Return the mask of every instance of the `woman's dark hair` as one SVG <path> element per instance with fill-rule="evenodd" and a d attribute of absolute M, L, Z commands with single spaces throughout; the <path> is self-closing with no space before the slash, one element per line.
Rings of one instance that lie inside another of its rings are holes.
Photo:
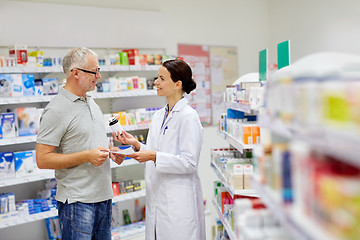
<path fill-rule="evenodd" d="M 196 88 L 196 84 L 194 80 L 192 78 L 192 71 L 190 67 L 185 61 L 178 59 L 174 59 L 172 60 L 168 60 L 164 62 L 163 62 L 162 66 L 163 66 L 169 71 L 171 78 L 173 82 L 177 82 L 178 80 L 182 81 L 182 90 L 188 94 L 193 90 Z"/>

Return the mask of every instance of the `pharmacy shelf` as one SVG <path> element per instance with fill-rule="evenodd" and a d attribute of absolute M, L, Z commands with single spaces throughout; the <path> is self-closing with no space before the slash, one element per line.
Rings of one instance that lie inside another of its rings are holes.
<path fill-rule="evenodd" d="M 325 239 L 330 240 L 335 240 L 333 236 L 329 235 L 326 230 L 309 217 L 306 216 L 302 213 L 291 208 L 291 205 L 286 205 L 281 202 L 281 197 L 274 192 L 271 188 L 260 183 L 259 179 L 253 175 L 252 184 L 254 188 L 259 195 L 262 200 L 265 204 L 274 214 L 281 223 L 284 228 L 293 236 L 293 239 L 317 240 L 321 240 Z"/>
<path fill-rule="evenodd" d="M 25 216 L 21 216 L 21 217 L 16 215 L 12 216 L 9 216 L 7 220 L 3 219 L 0 222 L 0 229 L 18 225 L 32 222 L 45 219 L 48 218 L 53 217 L 58 215 L 57 209 L 49 211 L 33 214 Z"/>
<path fill-rule="evenodd" d="M 61 73 L 64 71 L 63 70 L 62 66 L 41 67 L 21 66 L 17 66 L 15 67 L 0 67 L 0 73 Z M 160 65 L 103 65 L 105 66 L 100 66 L 101 72 L 112 72 L 127 71 L 125 72 L 132 71 L 156 71 L 159 69 Z"/>
<path fill-rule="evenodd" d="M 222 183 L 227 190 L 233 199 L 234 197 L 234 195 L 238 195 L 247 196 L 257 197 L 257 196 L 256 192 L 252 189 L 234 190 L 232 186 L 229 185 L 225 177 L 222 173 L 218 167 L 215 163 L 211 161 L 211 166 L 216 174 L 218 178 Z"/>
<path fill-rule="evenodd" d="M 36 142 L 37 135 L 32 135 L 32 136 L 28 136 L 16 137 L 10 138 L 0 139 L 0 146 L 5 146 L 18 144 L 22 144 Z"/>
<path fill-rule="evenodd" d="M 124 97 L 133 97 L 152 96 L 156 96 L 158 91 L 154 90 L 129 90 L 131 91 L 115 92 L 93 92 L 88 94 L 95 99 L 119 98 Z M 38 96 L 16 97 L 4 97 L 0 98 L 0 105 L 20 104 L 35 103 L 49 102 L 57 95 L 46 95 L 44 96 Z"/>
<path fill-rule="evenodd" d="M 236 236 L 230 225 L 230 224 L 227 219 L 226 219 L 222 213 L 220 208 L 216 202 L 214 198 L 212 202 L 214 206 L 218 215 L 229 236 L 230 238 L 230 240 L 236 240 Z"/>
<path fill-rule="evenodd" d="M 112 228 L 112 240 L 131 240 L 138 239 L 140 236 L 143 240 L 144 239 L 145 227 L 145 221 L 141 221 L 139 222 L 130 224 L 122 226 Z"/>
<path fill-rule="evenodd" d="M 246 103 L 232 102 L 225 102 L 226 108 L 238 111 L 241 111 L 250 114 L 257 114 L 260 109 L 260 106 L 247 104 Z"/>
<path fill-rule="evenodd" d="M 334 157 L 339 160 L 360 168 L 360 162 L 359 158 L 360 152 L 360 138 L 357 132 L 349 132 L 331 129 L 323 127 L 301 127 L 299 126 L 289 127 L 282 123 L 280 119 L 272 118 L 264 113 L 259 116 L 259 125 L 262 127 L 269 128 L 272 132 L 289 139 L 297 139 L 302 140 L 314 149 L 326 155 Z"/>
<path fill-rule="evenodd" d="M 133 199 L 141 198 L 146 196 L 146 190 L 144 189 L 141 190 L 132 192 L 119 195 L 114 197 L 113 199 L 113 203 L 121 202 Z"/>
<path fill-rule="evenodd" d="M 3 187 L 11 186 L 21 184 L 39 181 L 55 178 L 54 170 L 47 170 L 49 171 L 40 172 L 42 173 L 28 174 L 23 176 L 11 178 L 8 178 L 0 179 L 0 188 Z M 126 166 L 140 164 L 136 160 L 132 159 L 125 159 L 122 164 L 118 165 L 115 162 L 111 161 L 111 168 L 123 167 Z"/>
<path fill-rule="evenodd" d="M 235 148 L 242 153 L 244 149 L 253 149 L 254 145 L 252 144 L 243 144 L 233 137 L 227 133 L 222 131 L 218 131 L 218 135 L 228 142 L 231 145 Z"/>
<path fill-rule="evenodd" d="M 16 185 L 21 184 L 38 181 L 54 178 L 55 178 L 54 172 L 53 170 L 49 170 L 40 173 L 32 174 L 25 175 L 20 177 L 10 178 L 0 179 L 0 187 L 4 187 Z"/>
<path fill-rule="evenodd" d="M 274 133 L 288 139 L 292 138 L 294 134 L 293 130 L 285 126 L 280 120 L 280 119 L 273 118 L 267 114 L 265 113 L 260 113 L 258 116 L 258 123 L 260 127 L 269 129 Z"/>
<path fill-rule="evenodd" d="M 54 210 L 48 211 L 40 213 L 23 216 L 20 217 L 16 215 L 18 214 L 11 215 L 11 213 L 7 214 L 6 218 L 1 217 L 0 222 L 0 229 L 22 224 L 29 223 L 35 221 L 42 220 L 48 218 L 53 217 L 58 215 L 57 209 Z M 133 199 L 135 199 L 146 196 L 146 192 L 144 188 L 142 190 L 129 193 L 127 193 L 117 196 L 113 198 L 113 203 L 125 201 Z"/>
<path fill-rule="evenodd" d="M 31 143 L 36 142 L 37 136 L 38 135 L 31 135 L 33 136 L 28 136 L 16 137 L 10 138 L 0 139 L 0 146 L 7 146 L 11 145 L 20 144 Z M 150 124 L 151 123 L 143 123 L 145 124 L 131 125 L 126 125 L 122 126 L 125 131 L 145 130 L 149 128 Z M 112 132 L 109 126 L 108 128 L 107 126 L 106 131 L 107 133 L 111 133 Z"/>

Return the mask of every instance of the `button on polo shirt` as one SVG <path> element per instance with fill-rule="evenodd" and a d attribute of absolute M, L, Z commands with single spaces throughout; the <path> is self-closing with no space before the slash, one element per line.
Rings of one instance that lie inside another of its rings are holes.
<path fill-rule="evenodd" d="M 41 117 L 39 132 L 37 139 L 37 143 L 48 145 L 55 146 L 55 152 L 66 154 L 84 151 L 92 149 L 96 147 L 103 147 L 108 148 L 109 145 L 102 113 L 100 108 L 91 97 L 87 95 L 86 99 L 73 94 L 61 87 L 59 93 L 46 107 Z M 93 203 L 108 200 L 112 197 L 110 160 L 109 159 L 102 165 L 98 167 L 88 162 L 69 168 L 55 170 L 55 176 L 58 184 L 57 189 L 56 200 L 69 203 L 78 202 Z"/>

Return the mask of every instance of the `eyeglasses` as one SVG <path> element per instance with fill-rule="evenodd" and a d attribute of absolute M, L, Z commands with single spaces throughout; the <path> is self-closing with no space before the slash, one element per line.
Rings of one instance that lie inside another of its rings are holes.
<path fill-rule="evenodd" d="M 100 68 L 98 68 L 96 72 L 83 69 L 76 67 L 75 68 L 77 69 L 84 72 L 94 74 L 95 76 L 95 77 L 99 78 L 100 76 Z M 70 70 L 73 71 L 73 70 L 74 69 Z"/>

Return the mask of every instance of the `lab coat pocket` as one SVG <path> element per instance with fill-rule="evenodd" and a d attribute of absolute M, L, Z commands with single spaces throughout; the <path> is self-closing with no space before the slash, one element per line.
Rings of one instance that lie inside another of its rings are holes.
<path fill-rule="evenodd" d="M 186 186 L 174 184 L 167 184 L 167 195 L 169 211 L 169 215 L 175 218 L 179 218 L 194 219 L 196 215 L 195 212 L 195 199 L 194 197 L 195 195 L 191 186 Z"/>

